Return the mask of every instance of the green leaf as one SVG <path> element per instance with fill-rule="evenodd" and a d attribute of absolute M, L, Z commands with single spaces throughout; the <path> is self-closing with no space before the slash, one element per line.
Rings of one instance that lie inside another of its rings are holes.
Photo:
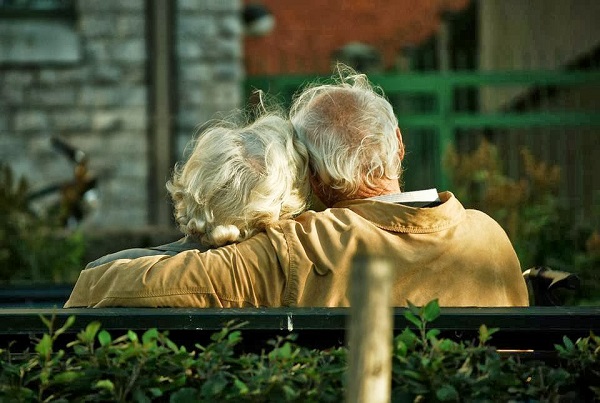
<path fill-rule="evenodd" d="M 407 300 L 407 304 L 409 311 L 413 313 L 416 316 L 420 316 L 421 311 L 420 308 L 413 304 L 411 301 Z"/>
<path fill-rule="evenodd" d="M 404 370 L 400 372 L 403 373 L 401 374 L 412 379 L 420 381 L 422 380 L 422 378 L 421 374 L 415 371 L 411 370 Z"/>
<path fill-rule="evenodd" d="M 54 333 L 54 336 L 55 338 L 66 331 L 67 330 L 74 324 L 75 320 L 75 316 L 71 315 L 72 316 L 69 316 L 65 322 L 65 324 Z"/>
<path fill-rule="evenodd" d="M 415 325 L 418 329 L 422 329 L 423 325 L 422 321 L 412 312 L 410 310 L 404 312 L 404 317 L 409 321 Z"/>
<path fill-rule="evenodd" d="M 83 372 L 71 371 L 68 371 L 57 374 L 54 378 L 54 381 L 58 383 L 69 383 L 73 381 L 82 376 L 83 376 Z"/>
<path fill-rule="evenodd" d="M 404 342 L 400 340 L 396 340 L 396 355 L 397 355 L 401 357 L 406 357 L 408 350 L 407 346 Z"/>
<path fill-rule="evenodd" d="M 290 401 L 298 397 L 299 393 L 300 392 L 296 391 L 288 385 L 284 384 L 282 387 L 283 390 L 285 394 L 287 400 Z"/>
<path fill-rule="evenodd" d="M 436 390 L 436 397 L 441 401 L 448 401 L 452 400 L 456 401 L 459 397 L 458 393 L 455 388 L 451 385 L 443 385 L 442 387 Z"/>
<path fill-rule="evenodd" d="M 137 403 L 151 403 L 152 400 L 147 396 L 146 395 L 142 389 L 135 389 L 132 394 L 132 400 L 136 402 Z"/>
<path fill-rule="evenodd" d="M 112 340 L 112 338 L 109 332 L 105 330 L 103 330 L 99 332 L 98 336 L 98 340 L 101 346 L 105 346 L 110 344 Z"/>
<path fill-rule="evenodd" d="M 44 334 L 41 339 L 37 344 L 35 347 L 36 352 L 37 352 L 43 357 L 47 359 L 50 355 L 52 351 L 52 347 L 53 343 L 51 336 L 48 334 Z"/>
<path fill-rule="evenodd" d="M 149 392 L 151 393 L 153 397 L 161 397 L 163 395 L 163 391 L 159 388 L 149 388 Z"/>
<path fill-rule="evenodd" d="M 144 332 L 142 336 L 142 341 L 144 345 L 150 344 L 151 342 L 156 340 L 158 337 L 158 330 L 155 328 L 151 328 Z"/>
<path fill-rule="evenodd" d="M 440 330 L 438 329 L 430 329 L 426 334 L 426 339 L 431 340 L 435 339 L 440 333 Z"/>
<path fill-rule="evenodd" d="M 222 374 L 215 376 L 208 379 L 202 386 L 201 390 L 205 396 L 216 396 L 220 394 L 224 390 L 228 383 Z"/>
<path fill-rule="evenodd" d="M 224 328 L 218 332 L 212 334 L 210 338 L 211 340 L 212 341 L 217 342 L 223 340 L 229 332 L 229 330 L 228 328 Z"/>
<path fill-rule="evenodd" d="M 575 349 L 575 347 L 572 341 L 565 335 L 564 337 L 563 335 L 563 342 L 567 350 L 571 350 Z"/>
<path fill-rule="evenodd" d="M 497 328 L 489 328 L 484 324 L 482 324 L 479 329 L 479 339 L 481 344 L 484 344 L 492 338 L 490 337 L 500 329 Z"/>
<path fill-rule="evenodd" d="M 269 354 L 269 358 L 274 359 L 289 359 L 291 356 L 292 351 L 291 350 L 291 345 L 289 342 L 285 342 L 281 347 L 275 349 Z"/>
<path fill-rule="evenodd" d="M 450 351 L 456 344 L 455 342 L 449 339 L 444 338 L 442 339 L 441 339 L 439 343 L 437 343 L 436 347 L 441 351 Z"/>
<path fill-rule="evenodd" d="M 167 338 L 164 341 L 168 348 L 169 348 L 174 352 L 178 352 L 179 350 L 179 348 L 176 343 L 175 343 L 171 340 Z"/>
<path fill-rule="evenodd" d="M 48 330 L 51 331 L 52 329 L 52 320 L 50 319 L 48 319 L 42 315 L 39 315 L 40 318 Z"/>
<path fill-rule="evenodd" d="M 416 343 L 418 338 L 414 332 L 408 328 L 405 328 L 400 335 L 397 336 L 397 339 L 405 344 L 408 349 L 412 349 Z"/>
<path fill-rule="evenodd" d="M 104 379 L 96 382 L 96 385 L 95 383 L 94 388 L 99 389 L 104 389 L 112 392 L 113 390 L 114 392 L 114 385 L 112 381 L 108 379 Z"/>
<path fill-rule="evenodd" d="M 440 314 L 440 309 L 439 304 L 437 299 L 435 299 L 431 301 L 423 308 L 423 311 L 422 316 L 425 321 L 430 322 L 434 321 Z"/>
<path fill-rule="evenodd" d="M 94 321 L 89 323 L 86 327 L 84 331 L 80 332 L 79 336 L 78 336 L 81 341 L 86 344 L 89 344 L 93 342 L 95 338 L 97 333 L 101 327 L 101 323 L 97 321 Z"/>
<path fill-rule="evenodd" d="M 232 331 L 228 336 L 228 341 L 233 344 L 236 344 L 242 340 L 241 333 L 240 331 Z"/>
<path fill-rule="evenodd" d="M 198 390 L 194 388 L 188 388 L 183 388 L 178 390 L 171 395 L 169 402 L 172 403 L 187 403 L 191 402 L 198 401 Z"/>
<path fill-rule="evenodd" d="M 40 381 L 42 385 L 47 385 L 50 377 L 50 371 L 48 367 L 43 367 L 40 373 Z"/>
<path fill-rule="evenodd" d="M 236 378 L 234 381 L 234 385 L 236 386 L 238 390 L 240 395 L 244 395 L 248 393 L 249 392 L 249 388 L 248 387 L 245 383 L 240 380 Z"/>
<path fill-rule="evenodd" d="M 133 342 L 138 342 L 138 338 L 137 334 L 133 331 L 132 330 L 128 330 L 127 334 L 129 339 Z"/>

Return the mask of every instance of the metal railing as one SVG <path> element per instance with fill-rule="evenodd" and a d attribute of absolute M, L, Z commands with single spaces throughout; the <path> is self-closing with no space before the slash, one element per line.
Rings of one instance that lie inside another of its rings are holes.
<path fill-rule="evenodd" d="M 447 188 L 449 181 L 442 165 L 443 157 L 449 145 L 456 143 L 457 132 L 479 133 L 524 130 L 538 130 L 548 128 L 555 131 L 588 128 L 596 134 L 596 128 L 600 126 L 600 70 L 582 71 L 547 71 L 509 71 L 481 72 L 463 71 L 394 73 L 368 76 L 371 82 L 381 88 L 395 108 L 409 153 L 406 164 L 413 172 L 413 187 L 437 186 L 442 189 Z M 325 77 L 305 75 L 283 75 L 279 76 L 254 76 L 247 79 L 245 85 L 247 96 L 255 89 L 261 89 L 281 99 L 288 106 L 294 93 L 306 84 L 315 80 L 328 81 Z M 560 98 L 563 90 L 578 91 L 583 88 L 595 91 L 591 98 L 586 94 L 588 106 L 569 100 L 558 102 L 551 108 L 545 108 L 548 100 Z M 482 112 L 483 96 L 496 101 L 493 91 L 504 91 L 505 102 L 499 102 L 487 112 Z M 569 176 L 578 177 L 597 167 L 588 167 L 579 162 L 576 170 Z M 532 143 L 544 148 L 552 139 L 541 140 L 539 135 Z M 583 154 L 586 142 L 580 141 L 573 147 Z M 512 156 L 518 156 L 518 150 L 513 150 Z M 528 97 L 537 101 L 523 102 Z M 470 104 L 463 100 L 471 96 Z M 422 176 L 414 181 L 414 174 Z M 540 97 L 546 99 L 539 103 Z"/>

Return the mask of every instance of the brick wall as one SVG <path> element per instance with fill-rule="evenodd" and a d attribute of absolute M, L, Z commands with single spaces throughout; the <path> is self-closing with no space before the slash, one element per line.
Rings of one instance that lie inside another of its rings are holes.
<path fill-rule="evenodd" d="M 471 0 L 350 0 L 340 1 L 306 0 L 301 1 L 287 0 L 262 0 L 258 3 L 264 4 L 271 12 L 275 19 L 274 31 L 263 37 L 246 37 L 245 42 L 245 62 L 247 74 L 320 73 L 330 73 L 332 53 L 337 49 L 351 42 L 360 42 L 374 47 L 381 53 L 386 69 L 394 66 L 403 47 L 417 45 L 437 33 L 442 12 L 456 12 L 466 7 Z M 245 0 L 247 4 L 254 0 Z"/>

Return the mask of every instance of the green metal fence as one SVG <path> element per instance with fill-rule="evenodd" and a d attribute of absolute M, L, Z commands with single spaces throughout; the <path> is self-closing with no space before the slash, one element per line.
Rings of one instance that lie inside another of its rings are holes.
<path fill-rule="evenodd" d="M 544 149 L 544 143 L 554 143 L 557 137 L 539 136 L 539 129 L 549 133 L 558 131 L 568 138 L 587 136 L 592 139 L 573 139 L 577 143 L 575 159 L 576 170 L 568 169 L 570 177 L 586 175 L 590 168 L 596 170 L 598 166 L 582 166 L 581 160 L 592 152 L 600 161 L 599 148 L 589 149 L 585 144 L 593 144 L 598 137 L 600 124 L 600 70 L 587 71 L 540 71 L 404 73 L 373 75 L 369 77 L 374 84 L 380 86 L 395 108 L 407 148 L 405 184 L 406 189 L 433 186 L 443 189 L 449 185 L 441 163 L 443 155 L 450 144 L 455 144 L 458 136 L 476 137 L 484 133 L 496 133 L 496 137 L 511 132 L 520 132 L 519 139 Z M 248 96 L 253 89 L 261 89 L 280 98 L 288 106 L 293 94 L 304 85 L 317 79 L 327 81 L 325 77 L 307 76 L 265 76 L 248 78 L 245 86 Z M 600 189 L 599 181 L 595 180 L 587 185 Z M 572 93 L 585 93 L 583 101 Z M 586 134 L 580 136 L 576 134 L 584 127 Z M 523 130 L 532 132 L 524 136 Z M 574 189 L 575 194 L 584 190 Z M 513 158 L 509 152 L 506 159 Z M 572 136 L 566 131 L 575 131 Z M 579 195 L 570 195 L 572 199 Z"/>

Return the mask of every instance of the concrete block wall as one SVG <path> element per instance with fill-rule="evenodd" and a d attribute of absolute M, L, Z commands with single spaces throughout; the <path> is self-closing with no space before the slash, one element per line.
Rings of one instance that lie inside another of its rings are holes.
<path fill-rule="evenodd" d="M 175 147 L 176 159 L 181 159 L 184 154 L 185 147 L 194 136 L 201 125 L 207 121 L 230 113 L 242 106 L 242 92 L 241 85 L 244 75 L 242 64 L 242 24 L 240 16 L 241 0 L 179 0 L 176 15 L 175 41 L 177 64 L 176 68 L 178 92 L 176 101 L 178 113 L 175 127 L 176 137 Z"/>

